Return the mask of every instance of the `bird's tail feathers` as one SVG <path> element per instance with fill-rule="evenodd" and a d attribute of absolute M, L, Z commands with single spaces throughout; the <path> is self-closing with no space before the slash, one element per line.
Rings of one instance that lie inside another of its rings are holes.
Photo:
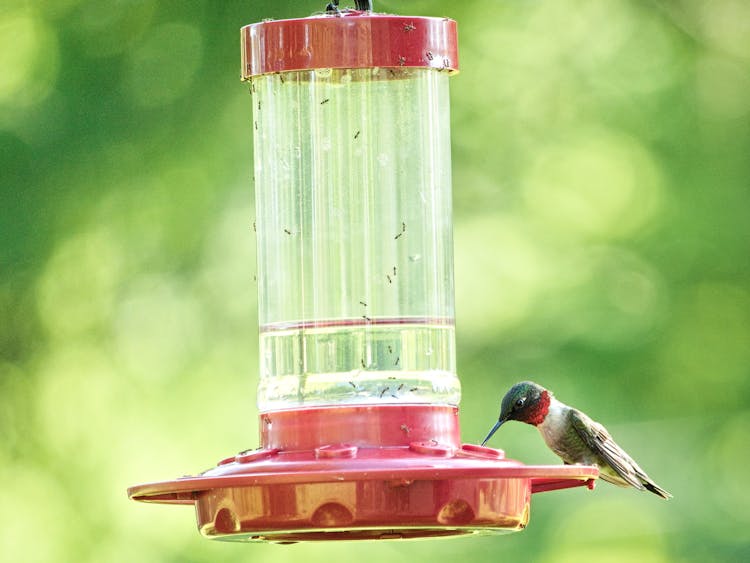
<path fill-rule="evenodd" d="M 668 492 L 652 482 L 646 482 L 643 484 L 645 489 L 667 500 L 668 500 L 674 496 Z"/>

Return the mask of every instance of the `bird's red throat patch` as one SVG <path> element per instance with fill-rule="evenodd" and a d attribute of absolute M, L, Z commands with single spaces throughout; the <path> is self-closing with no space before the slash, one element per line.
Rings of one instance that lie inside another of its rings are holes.
<path fill-rule="evenodd" d="M 541 394 L 539 401 L 530 412 L 526 422 L 535 426 L 543 423 L 548 413 L 551 400 L 549 392 L 545 390 Z"/>

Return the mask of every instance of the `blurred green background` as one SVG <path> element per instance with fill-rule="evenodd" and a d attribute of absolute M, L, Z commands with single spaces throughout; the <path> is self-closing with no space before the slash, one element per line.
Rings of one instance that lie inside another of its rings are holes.
<path fill-rule="evenodd" d="M 513 382 L 531 377 L 602 422 L 652 476 L 676 496 L 671 502 L 602 484 L 593 492 L 577 489 L 534 496 L 530 528 L 512 536 L 418 542 L 279 546 L 214 543 L 197 535 L 192 508 L 136 504 L 126 499 L 126 486 L 201 471 L 232 452 L 256 446 L 257 329 L 249 93 L 239 81 L 239 27 L 263 19 L 303 16 L 323 8 L 325 2 L 234 2 L 131 0 L 6 0 L 0 10 L 0 547 L 5 561 L 342 561 L 487 560 L 578 561 L 750 561 L 750 450 L 750 226 L 750 3 L 743 0 L 642 2 L 617 0 L 375 2 L 380 11 L 453 17 L 459 21 L 462 72 L 452 80 L 458 363 L 463 385 L 462 428 L 465 441 L 480 441 L 496 417 L 500 396 Z M 492 443 L 526 463 L 556 463 L 532 427 L 517 424 L 503 428 Z"/>

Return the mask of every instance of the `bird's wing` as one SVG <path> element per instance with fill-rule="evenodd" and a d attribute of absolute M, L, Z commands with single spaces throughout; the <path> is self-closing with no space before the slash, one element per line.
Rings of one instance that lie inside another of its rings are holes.
<path fill-rule="evenodd" d="M 585 414 L 575 409 L 571 409 L 570 419 L 573 427 L 582 440 L 626 482 L 637 489 L 644 489 L 639 473 L 643 473 L 629 455 L 616 444 L 607 431 L 602 425 L 592 420 Z"/>

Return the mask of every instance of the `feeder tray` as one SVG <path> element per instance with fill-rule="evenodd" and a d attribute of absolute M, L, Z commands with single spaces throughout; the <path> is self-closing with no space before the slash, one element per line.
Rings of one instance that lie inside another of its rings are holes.
<path fill-rule="evenodd" d="M 372 407 L 327 407 L 277 413 L 260 417 L 263 447 L 223 459 L 216 467 L 197 476 L 131 487 L 127 494 L 135 500 L 168 504 L 195 504 L 199 531 L 206 537 L 219 540 L 286 542 L 329 540 L 408 539 L 511 532 L 523 529 L 529 520 L 531 493 L 586 485 L 592 489 L 598 470 L 588 466 L 529 466 L 505 458 L 502 450 L 459 442 L 458 410 L 452 407 L 410 406 L 386 406 Z"/>
<path fill-rule="evenodd" d="M 366 11 L 334 10 L 330 15 L 253 24 L 242 29 L 242 78 L 252 83 L 260 333 L 260 448 L 230 456 L 200 475 L 134 486 L 127 491 L 131 499 L 146 502 L 195 505 L 199 530 L 206 537 L 221 540 L 287 542 L 325 540 L 404 539 L 512 532 L 526 527 L 532 493 L 586 485 L 592 489 L 599 471 L 591 466 L 530 466 L 505 458 L 502 450 L 461 443 L 458 416 L 460 386 L 455 367 L 448 77 L 459 70 L 455 22 L 449 19 L 382 15 Z"/>

